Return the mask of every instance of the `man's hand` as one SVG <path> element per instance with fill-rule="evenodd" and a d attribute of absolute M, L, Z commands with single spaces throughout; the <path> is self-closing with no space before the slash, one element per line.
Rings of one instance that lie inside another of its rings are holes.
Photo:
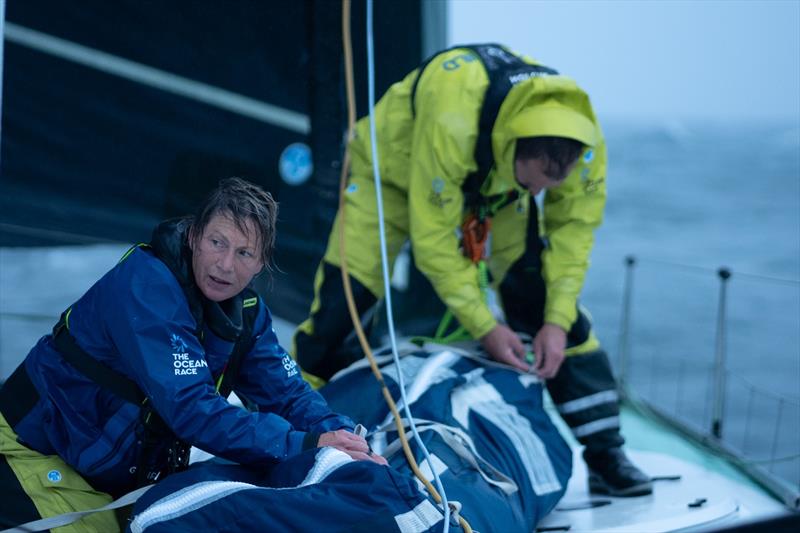
<path fill-rule="evenodd" d="M 566 339 L 566 332 L 560 327 L 553 324 L 545 323 L 536 335 L 533 345 L 537 360 L 536 363 L 536 371 L 539 376 L 543 378 L 548 379 L 555 377 L 565 357 Z"/>
<path fill-rule="evenodd" d="M 346 430 L 337 430 L 335 431 L 323 433 L 320 437 L 317 446 L 320 447 L 330 446 L 346 453 L 355 460 L 365 460 L 374 462 L 383 465 L 389 465 L 384 457 L 372 453 L 365 439 Z"/>
<path fill-rule="evenodd" d="M 525 361 L 525 350 L 523 345 L 518 336 L 511 329 L 506 326 L 498 323 L 488 334 L 483 337 L 480 341 L 484 348 L 490 356 L 494 360 L 514 367 L 524 372 L 530 372 L 530 367 Z"/>

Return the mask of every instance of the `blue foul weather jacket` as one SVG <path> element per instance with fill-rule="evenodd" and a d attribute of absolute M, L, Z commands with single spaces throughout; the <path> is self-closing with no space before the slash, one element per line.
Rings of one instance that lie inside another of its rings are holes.
<path fill-rule="evenodd" d="M 154 233 L 153 247 L 138 247 L 97 282 L 70 310 L 67 327 L 78 346 L 93 358 L 132 380 L 178 439 L 223 458 L 247 465 L 266 465 L 286 459 L 316 445 L 319 433 L 353 427 L 352 421 L 331 411 L 324 399 L 307 385 L 291 357 L 278 343 L 269 311 L 260 299 L 245 303 L 258 306 L 252 333 L 252 347 L 243 355 L 233 390 L 256 409 L 251 412 L 231 404 L 217 392 L 216 385 L 233 349 L 238 319 L 241 324 L 241 298 L 217 304 L 202 297 L 193 280 L 190 252 L 185 242 L 186 220 L 163 223 Z M 41 338 L 23 363 L 39 397 L 32 410 L 13 427 L 21 443 L 43 454 L 57 454 L 86 478 L 95 488 L 115 495 L 133 488 L 142 432 L 141 408 L 93 382 L 63 358 L 50 334 Z"/>

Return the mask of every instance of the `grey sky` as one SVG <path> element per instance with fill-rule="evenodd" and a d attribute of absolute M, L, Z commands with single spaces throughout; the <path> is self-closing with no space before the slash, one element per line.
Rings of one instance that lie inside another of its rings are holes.
<path fill-rule="evenodd" d="M 731 0 L 590 1 L 576 0 L 449 0 L 449 44 L 492 41 L 506 44 L 572 76 L 588 91 L 600 118 L 751 119 L 764 120 L 783 118 L 800 125 L 800 0 L 735 1 Z"/>

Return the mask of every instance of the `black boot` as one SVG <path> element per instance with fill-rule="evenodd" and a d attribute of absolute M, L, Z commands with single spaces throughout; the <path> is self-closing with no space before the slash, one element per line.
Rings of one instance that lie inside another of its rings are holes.
<path fill-rule="evenodd" d="M 634 465 L 629 460 L 622 449 L 618 447 L 589 453 L 585 450 L 583 455 L 589 471 L 589 489 L 591 493 L 608 495 L 618 497 L 630 497 L 647 495 L 652 493 L 652 484 L 650 478 Z"/>

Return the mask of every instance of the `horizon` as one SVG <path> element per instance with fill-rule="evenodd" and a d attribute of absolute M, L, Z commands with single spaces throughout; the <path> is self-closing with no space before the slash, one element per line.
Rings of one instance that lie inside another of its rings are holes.
<path fill-rule="evenodd" d="M 800 126 L 800 1 L 662 1 L 576 0 L 561 2 L 550 0 L 448 0 L 447 46 L 468 42 L 501 42 L 573 77 L 590 95 L 597 114 L 602 120 L 708 120 L 737 121 L 745 123 L 787 121 Z"/>

